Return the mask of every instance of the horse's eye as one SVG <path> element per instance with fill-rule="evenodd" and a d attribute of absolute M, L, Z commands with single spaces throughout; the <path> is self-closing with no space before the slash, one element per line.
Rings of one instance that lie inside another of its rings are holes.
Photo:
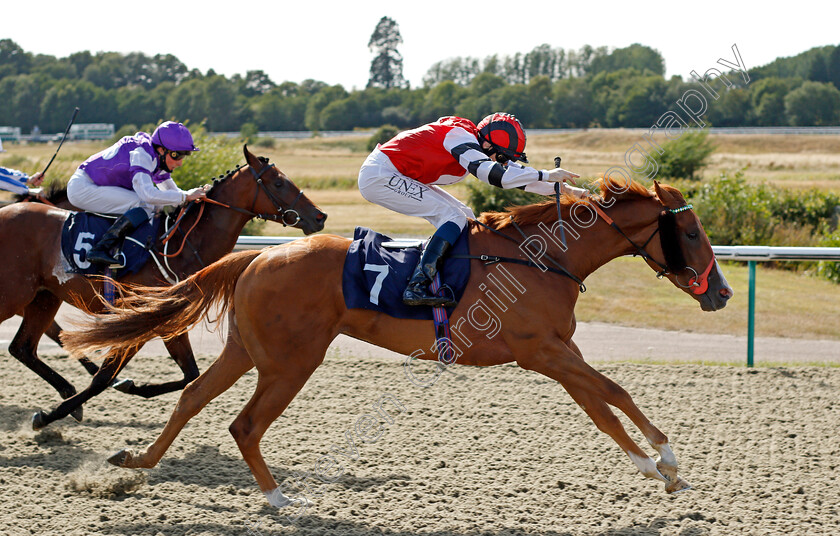
<path fill-rule="evenodd" d="M 691 232 L 687 233 L 688 240 L 697 240 L 699 235 L 695 232 Z"/>
<path fill-rule="evenodd" d="M 283 186 L 284 182 L 281 180 L 277 180 L 274 184 L 275 188 L 279 189 Z"/>

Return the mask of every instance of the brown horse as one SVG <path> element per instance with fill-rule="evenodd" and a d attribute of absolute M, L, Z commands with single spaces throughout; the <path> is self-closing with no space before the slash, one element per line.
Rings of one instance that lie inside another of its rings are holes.
<path fill-rule="evenodd" d="M 95 374 L 89 387 L 77 394 L 73 386 L 37 357 L 36 350 L 39 339 L 51 325 L 62 301 L 82 306 L 92 311 L 101 311 L 102 280 L 66 272 L 60 249 L 60 238 L 67 211 L 39 203 L 16 203 L 0 209 L 0 255 L 6 260 L 4 276 L 0 282 L 0 322 L 18 313 L 24 318 L 10 346 L 10 353 L 51 384 L 65 400 L 52 412 L 35 414 L 32 427 L 38 429 L 75 411 L 74 417 L 79 418 L 82 404 L 108 387 L 127 361 L 106 360 Z M 176 234 L 168 246 L 157 244 L 153 258 L 139 271 L 124 278 L 125 283 L 159 286 L 177 282 L 230 252 L 245 224 L 255 216 L 298 227 L 308 234 L 322 230 L 326 217 L 288 178 L 265 159 L 252 154 L 244 147 L 247 165 L 214 182 L 207 195 L 209 201 L 187 205 Z M 119 388 L 123 391 L 148 397 L 180 389 L 197 377 L 199 373 L 188 338 L 185 334 L 166 340 L 166 347 L 184 374 L 184 379 L 160 384 L 137 385 L 126 380 Z M 183 243 L 182 253 L 171 257 L 176 248 Z M 162 255 L 168 248 L 171 258 Z"/>
<path fill-rule="evenodd" d="M 572 197 L 561 200 L 568 248 L 558 240 L 558 208 L 552 202 L 512 208 L 507 212 L 484 214 L 470 229 L 470 253 L 489 263 L 474 259 L 467 288 L 451 318 L 456 363 L 483 367 L 515 361 L 523 368 L 539 372 L 559 382 L 601 430 L 613 438 L 645 476 L 663 481 L 669 493 L 690 487 L 677 473 L 677 461 L 666 436 L 645 417 L 626 391 L 588 365 L 572 339 L 576 327 L 574 307 L 582 285 L 578 282 L 615 257 L 636 253 L 708 311 L 722 309 L 733 293 L 723 277 L 699 220 L 676 189 L 656 183 L 652 191 L 634 183 L 622 187 L 615 181 L 601 180 L 602 196 L 574 204 Z M 80 352 L 111 346 L 112 356 L 129 354 L 146 340 L 151 327 L 164 337 L 176 336 L 199 321 L 215 303 L 228 310 L 228 338 L 220 357 L 196 380 L 187 386 L 161 435 L 142 454 L 122 450 L 108 461 L 124 467 L 154 467 L 188 420 L 254 366 L 259 378 L 254 395 L 229 428 L 261 489 L 276 507 L 288 503 L 263 460 L 259 446 L 262 437 L 321 363 L 332 340 L 342 333 L 409 356 L 404 365 L 408 378 L 425 386 L 434 382 L 432 377 L 419 378 L 411 369 L 413 358 L 434 359 L 435 336 L 432 321 L 395 319 L 367 309 L 346 309 L 342 293 L 342 266 L 351 241 L 336 236 L 320 235 L 259 252 L 242 252 L 229 255 L 181 283 L 166 289 L 137 289 L 122 310 L 90 320 L 82 331 L 64 333 L 67 347 Z M 657 463 L 631 439 L 608 404 L 624 412 L 661 456 Z M 546 249 L 517 246 L 520 236 L 533 243 L 540 236 Z M 575 212 L 591 210 L 598 202 L 597 219 L 584 218 Z M 557 276 L 545 262 L 549 255 L 558 261 Z"/>

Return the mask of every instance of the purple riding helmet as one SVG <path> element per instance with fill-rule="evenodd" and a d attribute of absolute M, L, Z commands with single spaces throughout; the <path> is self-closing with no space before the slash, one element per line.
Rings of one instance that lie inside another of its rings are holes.
<path fill-rule="evenodd" d="M 192 152 L 201 150 L 194 145 L 193 138 L 188 128 L 181 123 L 170 121 L 166 121 L 156 128 L 152 135 L 151 140 L 153 144 L 161 146 L 170 151 L 185 152 Z"/>

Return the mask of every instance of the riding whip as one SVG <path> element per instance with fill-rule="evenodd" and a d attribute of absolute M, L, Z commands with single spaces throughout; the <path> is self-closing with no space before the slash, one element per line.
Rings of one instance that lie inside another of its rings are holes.
<path fill-rule="evenodd" d="M 560 194 L 561 188 L 559 182 L 555 182 L 554 186 L 558 217 L 558 223 L 560 230 L 560 235 L 561 241 L 563 245 L 564 251 L 567 250 L 567 246 L 565 234 L 564 223 L 562 218 L 560 202 Z M 561 162 L 561 157 L 557 156 L 554 159 L 555 168 L 560 168 Z"/>
<path fill-rule="evenodd" d="M 72 126 L 79 111 L 79 107 L 76 107 L 63 135 L 59 144 L 59 145 L 54 154 L 42 172 L 42 175 L 46 175 L 46 173 L 50 166 L 53 162 L 62 146 L 68 134 L 71 127 Z"/>

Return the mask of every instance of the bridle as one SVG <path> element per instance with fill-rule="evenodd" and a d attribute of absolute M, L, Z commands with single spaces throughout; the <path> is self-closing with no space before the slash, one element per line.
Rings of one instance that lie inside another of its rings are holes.
<path fill-rule="evenodd" d="M 593 202 L 589 204 L 600 217 L 624 237 L 636 250 L 634 254 L 639 256 L 659 267 L 656 277 L 660 279 L 666 275 L 672 274 L 677 285 L 682 288 L 686 288 L 696 295 L 704 294 L 708 289 L 708 277 L 715 263 L 714 254 L 709 264 L 703 272 L 699 273 L 691 266 L 686 266 L 678 270 L 674 270 L 665 263 L 661 263 L 648 253 L 645 249 L 656 234 L 660 232 L 661 221 L 643 244 L 639 245 L 634 241 L 599 207 L 597 203 Z M 693 209 L 693 204 L 688 204 L 672 209 L 666 208 L 660 215 L 668 214 L 673 215 Z M 688 269 L 695 274 L 689 280 L 687 286 L 681 283 L 676 272 Z M 558 201 L 558 212 L 559 210 L 559 199 Z"/>
<path fill-rule="evenodd" d="M 303 190 L 299 190 L 299 192 L 289 207 L 284 207 L 282 202 L 271 192 L 265 183 L 262 178 L 263 174 L 270 169 L 275 167 L 274 163 L 269 163 L 261 159 L 266 165 L 259 170 L 250 165 L 252 176 L 259 187 L 255 191 L 250 210 L 225 204 L 205 197 L 204 201 L 230 209 L 248 215 L 252 218 L 256 218 L 266 220 L 278 221 L 284 226 L 295 226 L 300 222 L 301 218 L 300 214 L 294 208 L 303 195 Z M 260 191 L 264 193 L 276 210 L 270 213 L 258 213 L 254 211 Z M 232 171 L 228 171 L 226 177 L 230 177 L 245 166 L 238 166 Z M 290 213 L 292 217 L 292 221 L 286 218 Z"/>
<path fill-rule="evenodd" d="M 259 171 L 249 165 L 252 176 L 259 187 L 255 189 L 255 194 L 251 204 L 251 210 L 237 207 L 208 198 L 192 201 L 182 208 L 174 224 L 161 239 L 161 243 L 165 245 L 171 240 L 188 210 L 197 202 L 200 206 L 199 213 L 189 230 L 185 233 L 180 248 L 174 253 L 158 252 L 161 256 L 169 258 L 178 256 L 182 251 L 189 235 L 200 221 L 207 203 L 219 206 L 247 215 L 251 218 L 266 220 L 279 221 L 284 226 L 295 226 L 300 222 L 301 216 L 294 208 L 303 195 L 303 191 L 301 189 L 290 206 L 284 207 L 282 202 L 273 195 L 262 179 L 263 174 L 271 168 L 275 167 L 273 163 L 269 163 L 261 158 L 260 161 L 266 164 Z M 258 197 L 261 190 L 274 206 L 275 211 L 270 213 L 259 213 L 254 211 Z M 246 166 L 239 165 L 233 170 L 228 170 L 225 175 L 221 176 L 222 180 L 229 178 Z M 287 220 L 287 214 L 291 214 L 294 220 Z"/>
<path fill-rule="evenodd" d="M 673 274 L 676 284 L 682 288 L 686 288 L 696 295 L 704 294 L 708 289 L 708 277 L 715 263 L 714 255 L 705 270 L 699 274 L 694 268 L 687 266 L 678 270 L 672 270 L 665 264 L 661 263 L 648 253 L 646 248 L 656 234 L 660 232 L 660 222 L 643 244 L 639 245 L 622 230 L 608 214 L 594 202 L 588 203 L 599 216 L 627 240 L 635 250 L 635 254 L 660 267 L 656 277 L 661 278 L 666 275 Z M 541 257 L 551 263 L 553 267 L 539 265 L 532 261 L 525 261 L 521 259 L 487 255 L 453 255 L 451 257 L 481 260 L 488 264 L 503 262 L 520 264 L 539 268 L 568 277 L 577 283 L 581 292 L 585 292 L 586 288 L 581 279 L 576 276 L 563 267 L 561 263 L 549 255 Z M 563 229 L 559 188 L 555 189 L 555 198 L 563 245 L 565 246 L 565 236 Z M 516 242 L 521 248 L 524 243 L 493 228 L 475 219 L 475 223 L 488 230 L 504 238 Z M 687 285 L 681 284 L 676 272 L 689 269 L 694 275 L 689 280 Z M 661 213 L 674 215 L 678 213 L 693 209 L 693 204 L 687 204 L 674 209 L 666 209 Z M 511 215 L 511 224 L 519 233 L 526 242 L 528 237 Z"/>

